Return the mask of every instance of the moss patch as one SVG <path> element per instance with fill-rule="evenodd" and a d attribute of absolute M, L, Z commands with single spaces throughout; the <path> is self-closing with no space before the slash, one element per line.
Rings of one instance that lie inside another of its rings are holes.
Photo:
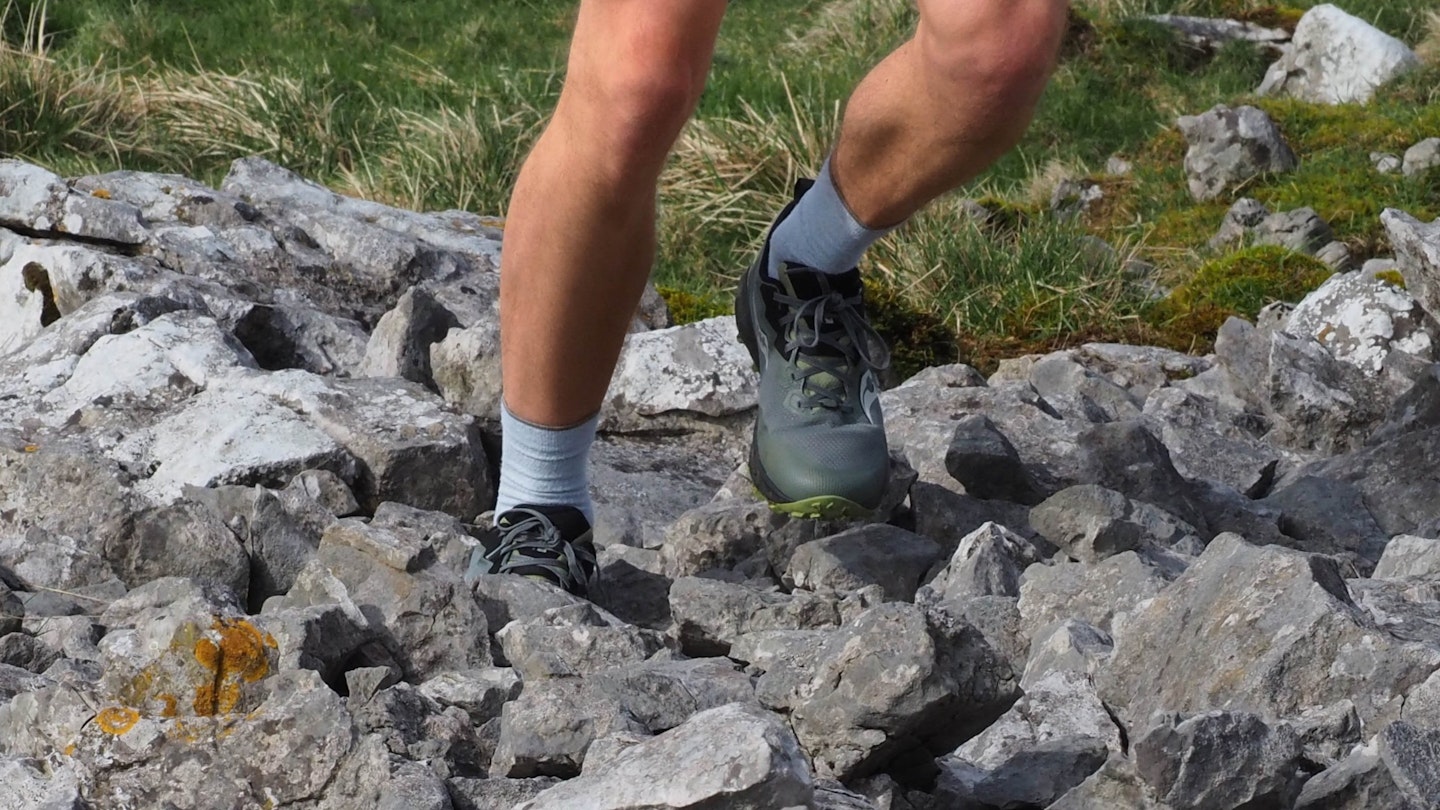
<path fill-rule="evenodd" d="M 892 380 L 901 381 L 929 366 L 956 363 L 957 351 L 954 329 L 932 312 L 916 306 L 904 296 L 903 292 L 881 280 L 868 278 L 864 281 L 867 315 L 875 328 L 890 346 Z"/>
<path fill-rule="evenodd" d="M 703 296 L 673 287 L 665 286 L 657 286 L 657 290 L 667 304 L 674 325 L 682 325 L 733 313 L 732 305 L 728 302 L 712 296 Z"/>
<path fill-rule="evenodd" d="M 1333 269 L 1314 258 L 1274 246 L 1261 246 L 1241 250 L 1204 264 L 1193 276 L 1152 309 L 1147 317 L 1160 331 L 1167 344 L 1192 349 L 1198 345 L 1211 345 L 1219 328 L 1228 317 L 1237 316 L 1253 320 L 1265 305 L 1278 301 L 1298 301 L 1333 274 Z"/>

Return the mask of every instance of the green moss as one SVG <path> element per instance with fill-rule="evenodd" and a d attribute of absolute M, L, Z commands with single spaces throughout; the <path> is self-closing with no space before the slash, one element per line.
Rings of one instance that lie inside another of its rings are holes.
<path fill-rule="evenodd" d="M 1406 289 L 1406 283 L 1402 274 L 1397 270 L 1386 270 L 1375 274 L 1375 279 L 1385 282 L 1401 289 Z"/>
<path fill-rule="evenodd" d="M 733 304 L 715 297 L 697 295 L 691 292 L 668 286 L 657 286 L 657 290 L 665 301 L 670 312 L 672 321 L 675 325 L 692 323 L 714 317 L 731 314 Z"/>
<path fill-rule="evenodd" d="M 1278 247 L 1260 246 L 1237 251 L 1202 265 L 1194 275 L 1148 312 L 1148 318 L 1162 333 L 1170 345 L 1193 347 L 1211 344 L 1219 328 L 1228 317 L 1238 316 L 1253 320 L 1264 305 L 1277 301 L 1297 301 L 1332 275 L 1333 270 L 1319 260 Z"/>
<path fill-rule="evenodd" d="M 891 348 L 891 380 L 901 381 L 927 367 L 956 362 L 958 352 L 953 329 L 934 313 L 917 307 L 903 295 L 902 291 L 880 279 L 866 278 L 865 283 L 867 314 L 873 325 Z"/>

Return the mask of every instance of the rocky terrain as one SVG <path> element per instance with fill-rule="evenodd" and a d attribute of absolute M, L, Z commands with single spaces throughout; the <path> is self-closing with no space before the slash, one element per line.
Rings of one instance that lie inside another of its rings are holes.
<path fill-rule="evenodd" d="M 1271 213 L 1243 199 L 1218 227 L 1217 242 L 1268 240 L 1320 256 L 1340 271 L 1305 300 L 1225 323 L 1212 356 L 1102 343 L 1008 361 L 987 378 L 965 365 L 930 368 L 883 394 L 895 475 L 879 520 L 854 526 L 793 520 L 768 512 L 743 475 L 755 381 L 727 318 L 670 328 L 663 300 L 646 295 L 610 391 L 594 461 L 603 588 L 591 604 L 529 579 L 495 576 L 468 588 L 459 576 L 492 501 L 498 448 L 497 223 L 462 212 L 419 214 L 340 196 L 259 158 L 245 158 L 216 190 L 182 177 L 125 172 L 66 180 L 19 161 L 0 161 L 0 806 L 7 808 L 383 808 L 387 810 L 725 808 L 925 810 L 1000 808 L 1440 808 L 1440 224 L 1385 212 L 1394 257 L 1355 266 L 1311 211 Z M 1215 21 L 1179 21 L 1198 36 L 1256 36 L 1283 52 L 1266 89 L 1340 101 L 1374 89 L 1407 59 L 1324 56 L 1326 32 L 1361 30 L 1322 6 L 1288 37 Z M 1299 160 L 1254 108 L 1218 109 L 1180 121 L 1197 199 Z M 1386 169 L 1440 162 L 1433 138 Z"/>

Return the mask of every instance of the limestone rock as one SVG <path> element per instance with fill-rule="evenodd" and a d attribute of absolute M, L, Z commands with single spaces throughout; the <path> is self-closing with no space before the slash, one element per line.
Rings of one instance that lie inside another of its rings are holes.
<path fill-rule="evenodd" d="M 1292 171 L 1298 164 L 1298 160 L 1269 116 L 1257 108 L 1246 106 L 1233 109 L 1225 105 L 1218 105 L 1203 115 L 1180 117 L 1178 124 L 1190 146 L 1185 161 L 1189 190 L 1197 201 L 1213 199 L 1235 185 L 1265 174 Z"/>
<path fill-rule="evenodd" d="M 1179 572 L 1162 568 L 1132 552 L 1126 552 L 1092 565 L 1067 561 L 1033 565 L 1026 569 L 1021 582 L 1019 607 L 1027 633 L 1032 636 L 1055 622 L 1075 617 L 1108 632 L 1126 623 L 1137 606 L 1161 592 Z"/>
<path fill-rule="evenodd" d="M 1406 289 L 1427 313 L 1440 319 L 1440 221 L 1426 224 L 1399 210 L 1387 209 L 1380 215 L 1388 233 Z"/>
<path fill-rule="evenodd" d="M 1164 387 L 1151 393 L 1144 406 L 1144 416 L 1153 433 L 1163 442 L 1177 471 L 1189 479 L 1207 479 L 1230 487 L 1238 492 L 1253 497 L 1269 491 L 1284 454 L 1261 438 L 1268 427 L 1263 417 L 1250 411 L 1227 408 L 1215 398 L 1197 395 L 1179 387 Z"/>
<path fill-rule="evenodd" d="M 1333 479 L 1305 476 L 1279 488 L 1261 502 L 1281 510 L 1280 524 L 1291 541 L 1283 544 L 1301 551 L 1337 556 L 1364 573 L 1373 570 L 1388 542 L 1388 536 L 1366 509 L 1362 493 L 1353 485 Z"/>
<path fill-rule="evenodd" d="M 371 335 L 359 371 L 361 375 L 375 377 L 399 377 L 424 385 L 432 385 L 431 346 L 445 338 L 450 330 L 459 326 L 458 320 L 423 287 L 412 287 L 401 296 L 394 309 L 382 316 Z"/>
<path fill-rule="evenodd" d="M 942 602 L 962 602 L 970 598 L 981 596 L 1019 597 L 1021 574 L 1029 565 L 1040 561 L 1040 553 L 1029 541 L 992 522 L 988 522 L 962 538 L 948 561 L 921 589 L 915 600 L 918 604 L 932 604 Z"/>
<path fill-rule="evenodd" d="M 790 558 L 785 578 L 796 587 L 812 590 L 847 591 L 878 584 L 887 600 L 912 601 L 924 575 L 940 556 L 939 548 L 934 542 L 908 531 L 883 524 L 870 524 L 799 545 Z"/>
<path fill-rule="evenodd" d="M 764 711 L 737 706 L 725 706 L 697 714 L 682 726 L 638 745 L 619 755 L 603 774 L 587 775 L 547 790 L 515 810 L 556 810 L 583 805 L 599 810 L 635 810 L 639 808 L 675 808 L 711 806 L 748 810 L 810 806 L 814 791 L 805 758 L 794 736 L 781 719 Z"/>
<path fill-rule="evenodd" d="M 1283 94 L 1307 101 L 1330 104 L 1363 103 L 1371 99 L 1379 86 L 1419 64 L 1417 57 L 1404 43 L 1332 5 L 1326 4 L 1311 8 L 1298 23 L 1289 51 L 1271 66 L 1257 92 L 1262 95 Z"/>
<path fill-rule="evenodd" d="M 1432 168 L 1440 166 L 1440 138 L 1427 138 L 1410 147 L 1404 154 L 1402 168 L 1403 174 L 1407 177 L 1415 177 Z"/>
<path fill-rule="evenodd" d="M 1440 582 L 1440 540 L 1406 535 L 1399 535 L 1388 542 L 1373 573 L 1374 578 L 1406 578 Z"/>
<path fill-rule="evenodd" d="M 1437 342 L 1440 338 L 1440 326 L 1407 291 L 1363 273 L 1335 275 L 1300 302 L 1290 314 L 1288 331 L 1297 335 L 1314 337 L 1335 356 L 1374 376 L 1380 376 L 1390 351 L 1401 351 L 1428 362 L 1437 360 Z"/>
<path fill-rule="evenodd" d="M 1204 546 L 1195 528 L 1149 504 L 1133 501 L 1119 493 L 1101 486 L 1088 485 L 1066 488 L 1032 509 L 1031 524 L 1039 533 L 1071 557 L 1082 562 L 1093 563 L 1124 552 L 1178 547 L 1188 551 Z"/>
<path fill-rule="evenodd" d="M 1284 725 L 1269 725 L 1260 717 L 1250 713 L 1215 711 L 1184 719 L 1169 718 L 1145 732 L 1132 744 L 1136 771 L 1162 801 L 1178 810 L 1198 810 L 1211 807 L 1290 806 L 1304 780 L 1301 742 L 1293 730 Z"/>
<path fill-rule="evenodd" d="M 669 640 L 657 632 L 633 627 L 591 605 L 580 604 L 549 609 L 538 618 L 512 622 L 495 633 L 506 658 L 527 682 L 544 678 L 581 676 L 645 660 L 666 647 Z"/>
<path fill-rule="evenodd" d="M 430 345 L 428 362 L 435 386 L 445 401 L 464 411 L 493 423 L 499 421 L 501 381 L 499 329 L 498 319 L 479 323 L 464 329 L 452 329 L 441 339 Z"/>
<path fill-rule="evenodd" d="M 718 418 L 739 414 L 755 406 L 757 379 L 747 352 L 734 338 L 734 323 L 731 317 L 719 317 L 688 325 L 630 335 L 626 341 L 602 414 L 602 430 L 650 429 L 650 420 L 670 414 L 679 416 Z"/>
<path fill-rule="evenodd" d="M 490 769 L 491 775 L 518 779 L 539 776 L 574 777 L 580 773 L 588 750 L 596 739 L 618 732 L 645 734 L 645 728 L 614 699 L 598 693 L 593 686 L 579 679 L 545 679 L 526 687 L 517 699 L 503 705 L 500 734 Z"/>
<path fill-rule="evenodd" d="M 1339 810 L 1358 810 L 1369 807 L 1420 808 L 1434 807 L 1435 796 L 1440 795 L 1440 769 L 1437 765 L 1436 751 L 1440 746 L 1440 730 L 1428 730 L 1397 722 L 1388 726 L 1367 745 L 1354 751 L 1345 761 L 1319 774 L 1306 783 L 1295 806 L 1309 810 L 1332 808 Z"/>
<path fill-rule="evenodd" d="M 725 705 L 746 704 L 758 706 L 750 677 L 738 670 L 733 662 L 723 658 L 668 660 L 658 657 L 651 660 L 599 672 L 592 678 L 599 690 L 620 702 L 628 713 L 652 733 L 661 733 L 681 725 L 697 713 Z"/>
<path fill-rule="evenodd" d="M 1135 723 L 1158 711 L 1200 712 L 1218 709 L 1253 712 L 1268 721 L 1296 716 L 1307 707 L 1352 699 L 1363 722 L 1382 721 L 1399 713 L 1400 697 L 1440 665 L 1440 650 L 1400 641 L 1375 625 L 1357 609 L 1334 562 L 1274 547 L 1255 548 L 1233 534 L 1217 537 L 1189 570 L 1138 612 L 1117 636 L 1114 658 L 1099 680 L 1101 695 Z M 1208 666 L 1198 669 L 1192 665 L 1201 647 Z M 1168 654 L 1158 660 L 1150 652 L 1164 648 Z"/>
<path fill-rule="evenodd" d="M 694 577 L 676 579 L 669 592 L 669 601 L 682 651 L 693 656 L 728 654 L 734 641 L 746 633 L 768 630 L 796 630 L 835 627 L 840 623 L 834 602 L 802 590 L 789 594 L 761 590 L 747 585 Z"/>
<path fill-rule="evenodd" d="M 0 225 L 48 234 L 75 236 L 123 245 L 139 245 L 146 239 L 146 232 L 139 210 L 123 202 L 72 190 L 63 179 L 39 167 L 12 159 L 4 159 L 0 164 Z"/>
<path fill-rule="evenodd" d="M 1329 224 L 1313 209 L 1306 207 L 1289 211 L 1274 213 L 1264 218 L 1255 228 L 1255 244 L 1280 246 L 1299 253 L 1314 255 L 1335 239 Z"/>
<path fill-rule="evenodd" d="M 1266 45 L 1276 48 L 1289 41 L 1291 34 L 1283 29 L 1267 28 L 1255 23 L 1219 18 L 1212 18 L 1166 14 L 1148 15 L 1145 19 L 1174 29 L 1193 45 L 1208 50 L 1215 50 L 1229 42 L 1242 41 Z"/>
<path fill-rule="evenodd" d="M 983 415 L 973 415 L 961 420 L 955 427 L 954 437 L 945 457 L 945 466 L 952 476 L 964 486 L 966 493 L 982 499 L 997 498 L 1024 504 L 1033 504 L 1043 497 L 1036 483 L 1024 466 L 1015 448 L 991 421 Z"/>

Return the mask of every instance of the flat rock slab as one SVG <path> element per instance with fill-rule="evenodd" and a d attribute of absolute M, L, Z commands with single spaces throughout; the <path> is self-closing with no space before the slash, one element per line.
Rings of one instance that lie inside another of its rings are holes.
<path fill-rule="evenodd" d="M 1420 65 L 1418 58 L 1404 43 L 1333 5 L 1325 4 L 1310 9 L 1299 21 L 1288 52 L 1270 67 L 1256 93 L 1286 95 L 1313 102 L 1329 104 L 1363 103 L 1369 101 L 1380 86 L 1399 75 Z"/>

